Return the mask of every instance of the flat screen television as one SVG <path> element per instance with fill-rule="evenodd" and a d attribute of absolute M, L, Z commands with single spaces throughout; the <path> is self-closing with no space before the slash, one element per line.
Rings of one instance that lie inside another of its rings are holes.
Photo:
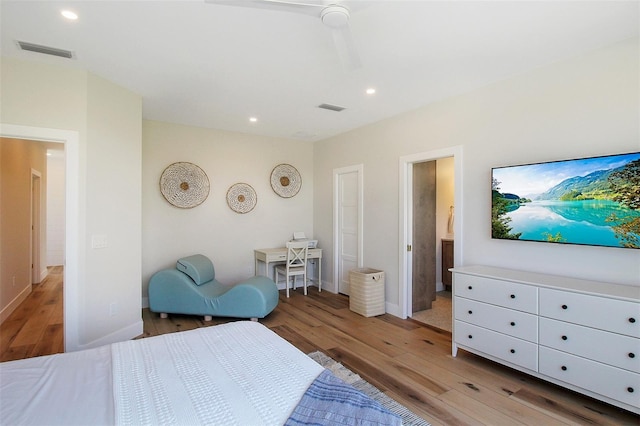
<path fill-rule="evenodd" d="M 492 168 L 492 238 L 501 239 L 629 248 L 640 249 L 640 152 Z"/>

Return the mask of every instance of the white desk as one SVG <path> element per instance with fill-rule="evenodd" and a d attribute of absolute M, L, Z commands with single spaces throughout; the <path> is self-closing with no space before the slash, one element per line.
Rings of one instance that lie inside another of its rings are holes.
<path fill-rule="evenodd" d="M 258 275 L 259 262 L 262 262 L 265 266 L 265 270 L 264 275 L 270 277 L 269 263 L 282 263 L 286 262 L 287 254 L 287 247 L 282 247 L 280 248 L 276 248 L 258 249 L 254 250 L 255 266 L 255 275 Z M 321 267 L 322 249 L 317 248 L 308 250 L 308 260 L 312 260 L 318 266 L 316 266 L 318 277 L 318 288 L 321 289 Z M 275 280 L 275 278 L 272 274 L 271 278 Z"/>

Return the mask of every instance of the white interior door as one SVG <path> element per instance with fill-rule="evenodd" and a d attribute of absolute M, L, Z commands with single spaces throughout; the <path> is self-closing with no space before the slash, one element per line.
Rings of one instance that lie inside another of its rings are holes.
<path fill-rule="evenodd" d="M 334 250 L 335 256 L 334 281 L 337 285 L 337 292 L 349 295 L 349 271 L 362 267 L 362 165 L 334 170 Z"/>

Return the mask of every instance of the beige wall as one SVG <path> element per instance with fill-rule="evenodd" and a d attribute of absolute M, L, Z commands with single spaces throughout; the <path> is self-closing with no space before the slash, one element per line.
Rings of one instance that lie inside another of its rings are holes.
<path fill-rule="evenodd" d="M 244 134 L 150 121 L 143 122 L 143 296 L 147 295 L 146 288 L 152 274 L 163 268 L 173 268 L 178 258 L 197 253 L 206 254 L 214 263 L 217 279 L 224 284 L 232 284 L 254 275 L 253 249 L 283 246 L 291 238 L 294 231 L 304 231 L 308 237 L 313 237 L 313 148 L 310 144 L 292 140 L 274 139 Z M 202 204 L 192 209 L 182 209 L 171 205 L 163 197 L 159 188 L 160 175 L 168 165 L 181 161 L 195 163 L 206 173 L 210 182 L 210 194 Z M 279 197 L 270 187 L 270 175 L 274 167 L 282 163 L 291 164 L 301 173 L 302 187 L 296 196 L 289 198 Z M 227 206 L 226 193 L 233 184 L 241 182 L 251 185 L 257 193 L 257 204 L 253 210 L 244 214 L 235 213 Z"/>
<path fill-rule="evenodd" d="M 77 189 L 71 202 L 78 213 L 78 221 L 66 224 L 67 231 L 78 237 L 72 243 L 77 253 L 77 275 L 71 297 L 67 297 L 67 289 L 73 284 L 65 281 L 65 319 L 73 319 L 65 324 L 66 349 L 79 349 L 131 338 L 142 332 L 140 305 L 141 271 L 141 100 L 139 96 L 87 72 L 65 67 L 6 58 L 2 58 L 0 79 L 2 123 L 39 129 L 61 129 L 77 135 L 77 159 L 74 164 L 67 163 L 67 168 L 73 169 L 78 182 L 71 182 Z M 107 235 L 108 247 L 103 249 L 91 249 L 92 235 Z"/>
<path fill-rule="evenodd" d="M 0 265 L 0 319 L 5 319 L 23 298 L 30 293 L 32 281 L 31 266 L 31 204 L 32 206 L 31 193 L 32 169 L 40 174 L 40 203 L 43 220 L 46 213 L 46 149 L 43 143 L 6 138 L 0 138 L 1 160 L 0 171 L 2 175 L 0 189 L 1 205 L 5 207 L 2 211 L 0 222 L 1 232 L 0 243 L 2 247 Z M 40 233 L 43 237 L 46 232 L 46 220 L 41 223 Z M 38 275 L 42 265 L 36 265 Z M 44 251 L 40 251 L 44 258 Z M 40 241 L 44 243 L 44 237 Z"/>
<path fill-rule="evenodd" d="M 83 300 L 80 313 L 82 320 L 79 325 L 80 334 L 88 342 L 103 342 L 107 336 L 106 340 L 118 339 L 118 330 L 132 337 L 141 332 L 141 282 L 142 196 L 141 181 L 142 159 L 142 104 L 141 97 L 90 73 L 87 79 L 87 144 L 84 176 L 86 188 L 86 211 L 84 217 L 87 232 L 85 236 L 86 286 L 81 286 L 79 296 Z M 107 248 L 92 249 L 91 242 L 94 235 L 107 236 Z"/>
<path fill-rule="evenodd" d="M 332 189 L 331 172 L 333 168 L 364 163 L 364 264 L 386 271 L 386 296 L 389 308 L 401 311 L 398 305 L 400 298 L 398 250 L 399 240 L 399 157 L 461 145 L 463 154 L 462 187 L 463 206 L 456 206 L 456 221 L 461 221 L 462 233 L 455 236 L 457 244 L 462 244 L 463 264 L 483 264 L 640 286 L 640 250 L 632 250 L 492 240 L 490 236 L 490 168 L 495 166 L 627 152 L 640 150 L 639 61 L 638 39 L 634 39 L 523 74 L 470 93 L 440 102 L 315 144 L 314 149 L 315 182 L 314 195 L 315 234 L 329 248 L 332 234 L 331 211 Z M 325 275 L 332 276 L 332 267 L 328 263 Z"/>

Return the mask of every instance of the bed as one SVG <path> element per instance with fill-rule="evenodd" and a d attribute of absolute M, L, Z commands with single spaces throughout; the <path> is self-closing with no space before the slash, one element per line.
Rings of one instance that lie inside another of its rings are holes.
<path fill-rule="evenodd" d="M 122 342 L 93 349 L 0 363 L 0 424 L 63 425 L 158 425 L 162 424 L 265 425 L 300 424 L 310 419 L 303 417 L 315 410 L 301 403 L 315 397 L 309 390 L 327 387 L 319 381 L 328 371 L 271 330 L 257 322 L 239 321 L 221 325 L 142 339 Z M 314 398 L 326 405 L 326 394 Z M 327 411 L 344 411 L 339 406 Z M 335 389 L 329 389 L 330 395 L 336 395 Z M 362 415 L 357 413 L 352 416 L 357 419 Z"/>

